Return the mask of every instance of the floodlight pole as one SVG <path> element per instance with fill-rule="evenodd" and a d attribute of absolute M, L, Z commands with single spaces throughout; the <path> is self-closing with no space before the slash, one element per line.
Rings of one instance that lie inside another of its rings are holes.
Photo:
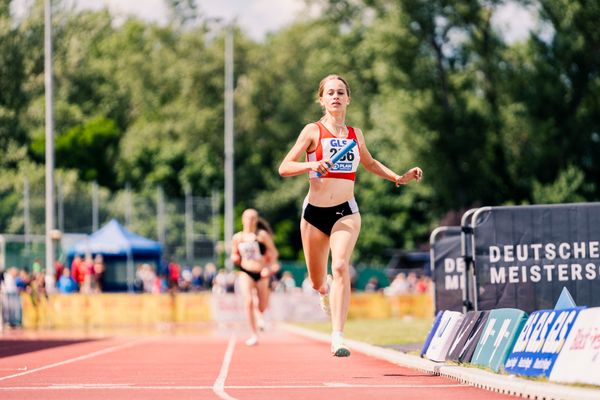
<path fill-rule="evenodd" d="M 225 189 L 224 230 L 225 258 L 225 265 L 228 270 L 232 270 L 233 266 L 230 259 L 231 249 L 231 241 L 233 234 L 234 190 L 234 83 L 233 60 L 234 56 L 233 23 L 226 28 L 225 47 L 225 91 L 224 95 L 225 101 L 225 130 L 224 134 L 225 138 L 224 143 L 225 173 Z"/>
<path fill-rule="evenodd" d="M 48 292 L 52 292 L 55 286 L 54 265 L 54 259 L 55 255 L 53 234 L 54 228 L 54 130 L 53 107 L 52 52 L 52 9 L 51 0 L 45 0 L 45 27 L 44 31 L 45 55 L 45 119 L 45 217 L 46 279 L 46 288 Z"/>

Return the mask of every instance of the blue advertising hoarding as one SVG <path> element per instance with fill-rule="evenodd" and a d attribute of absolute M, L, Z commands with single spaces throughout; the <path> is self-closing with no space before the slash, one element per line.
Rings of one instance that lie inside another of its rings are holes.
<path fill-rule="evenodd" d="M 532 312 L 515 343 L 512 352 L 505 362 L 505 370 L 512 373 L 529 376 L 550 375 L 551 371 L 572 327 L 576 321 L 579 311 L 583 308 L 579 307 L 570 309 L 558 310 L 544 310 Z"/>

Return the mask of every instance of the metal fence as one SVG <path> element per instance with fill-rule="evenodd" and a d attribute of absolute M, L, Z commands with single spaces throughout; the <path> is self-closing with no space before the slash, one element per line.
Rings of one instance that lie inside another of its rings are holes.
<path fill-rule="evenodd" d="M 221 236 L 219 216 L 220 198 L 218 192 L 207 197 L 195 196 L 189 191 L 181 198 L 166 197 L 161 187 L 149 188 L 142 192 L 136 192 L 127 187 L 112 193 L 96 184 L 56 178 L 55 227 L 63 233 L 56 253 L 59 258 L 80 235 L 93 233 L 111 219 L 116 219 L 131 231 L 162 243 L 164 259 L 186 265 L 202 264 L 216 261 L 216 244 Z M 13 194 L 17 197 L 16 206 L 9 218 L 0 219 L 0 271 L 12 265 L 29 268 L 37 257 L 45 264 L 44 226 L 45 222 L 45 190 L 42 182 L 31 183 L 25 178 L 21 191 Z"/>

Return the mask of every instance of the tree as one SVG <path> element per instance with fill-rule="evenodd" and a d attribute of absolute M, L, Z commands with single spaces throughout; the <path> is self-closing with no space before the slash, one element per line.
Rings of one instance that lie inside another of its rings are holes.
<path fill-rule="evenodd" d="M 0 6 L 0 146 L 3 150 L 4 155 L 0 157 L 0 168 L 4 167 L 15 168 L 23 155 L 23 147 L 27 142 L 26 132 L 20 123 L 19 116 L 26 105 L 27 98 L 24 89 L 26 78 L 25 56 L 24 42 L 17 27 L 14 27 L 10 12 L 10 2 L 3 2 Z"/>

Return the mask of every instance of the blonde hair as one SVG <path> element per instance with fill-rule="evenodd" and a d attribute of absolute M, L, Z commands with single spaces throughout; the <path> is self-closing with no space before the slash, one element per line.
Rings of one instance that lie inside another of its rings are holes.
<path fill-rule="evenodd" d="M 324 91 L 324 87 L 327 81 L 334 79 L 337 79 L 341 81 L 345 86 L 347 93 L 348 97 L 350 97 L 351 93 L 349 85 L 346 80 L 342 77 L 338 75 L 334 74 L 331 74 L 322 79 L 319 85 L 317 102 L 319 102 L 319 100 L 323 95 Z"/>

